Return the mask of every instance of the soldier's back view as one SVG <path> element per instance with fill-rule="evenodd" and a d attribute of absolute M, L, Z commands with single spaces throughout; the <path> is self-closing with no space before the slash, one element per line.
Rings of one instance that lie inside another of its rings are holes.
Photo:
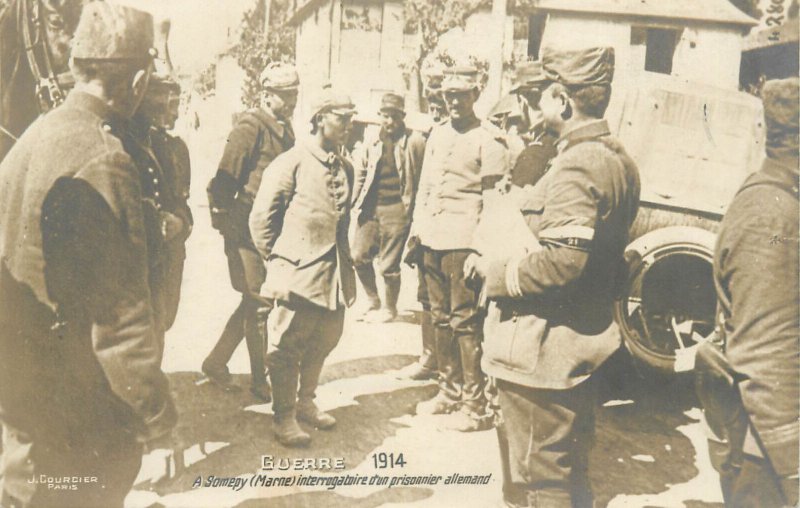
<path fill-rule="evenodd" d="M 143 12 L 99 1 L 86 4 L 73 43 L 71 68 L 77 83 L 64 105 L 40 119 L 24 134 L 0 166 L 4 178 L 0 187 L 0 416 L 5 429 L 3 507 L 40 506 L 121 507 L 140 469 L 142 444 L 166 435 L 177 420 L 166 377 L 162 371 L 148 286 L 147 247 L 143 232 L 142 197 L 137 170 L 116 136 L 120 123 L 132 115 L 144 95 L 152 65 L 152 18 Z"/>

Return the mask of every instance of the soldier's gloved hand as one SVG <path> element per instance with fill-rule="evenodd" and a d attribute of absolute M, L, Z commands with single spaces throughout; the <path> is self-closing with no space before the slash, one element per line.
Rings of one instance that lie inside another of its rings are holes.
<path fill-rule="evenodd" d="M 211 207 L 210 210 L 212 227 L 224 235 L 228 231 L 230 227 L 230 215 L 227 209 L 223 209 L 214 207 Z"/>
<path fill-rule="evenodd" d="M 163 237 L 165 241 L 169 241 L 177 237 L 182 234 L 187 226 L 185 222 L 178 216 L 169 212 L 164 212 L 160 212 L 162 237 Z"/>

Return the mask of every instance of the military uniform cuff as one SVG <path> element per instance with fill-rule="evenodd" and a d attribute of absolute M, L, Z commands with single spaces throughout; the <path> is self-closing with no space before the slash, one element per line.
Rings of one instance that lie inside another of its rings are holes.
<path fill-rule="evenodd" d="M 165 399 L 160 411 L 155 415 L 144 420 L 144 434 L 141 439 L 145 442 L 147 442 L 167 434 L 177 423 L 177 412 L 171 397 L 168 395 Z"/>
<path fill-rule="evenodd" d="M 486 296 L 489 298 L 502 298 L 510 296 L 506 282 L 506 276 L 508 260 L 500 260 L 496 261 L 491 261 L 488 266 L 485 282 L 485 286 Z"/>

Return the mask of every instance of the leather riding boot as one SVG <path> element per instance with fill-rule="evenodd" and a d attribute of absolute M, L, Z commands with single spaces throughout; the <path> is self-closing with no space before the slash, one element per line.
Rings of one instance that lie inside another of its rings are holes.
<path fill-rule="evenodd" d="M 371 311 L 380 309 L 381 304 L 377 286 L 376 277 L 372 262 L 356 266 L 355 270 L 363 288 L 368 301 L 368 305 L 365 310 L 365 314 Z"/>
<path fill-rule="evenodd" d="M 302 429 L 299 425 L 296 418 L 296 412 L 293 410 L 286 413 L 274 415 L 273 431 L 278 441 L 285 446 L 290 447 L 304 447 L 309 445 L 311 441 L 311 436 Z"/>
<path fill-rule="evenodd" d="M 259 307 L 251 303 L 245 315 L 245 336 L 250 363 L 251 373 L 251 393 L 257 398 L 264 402 L 271 402 L 271 396 L 270 388 L 266 376 L 264 358 L 265 338 L 262 327 L 260 325 L 260 320 L 263 316 L 259 315 Z"/>
<path fill-rule="evenodd" d="M 461 367 L 457 344 L 453 337 L 453 333 L 449 326 L 436 326 L 435 331 L 436 354 L 439 371 L 439 391 L 433 399 L 419 403 L 416 408 L 417 414 L 445 414 L 450 413 L 458 408 L 461 397 Z"/>
<path fill-rule="evenodd" d="M 423 310 L 421 317 L 422 350 L 422 354 L 420 358 L 419 363 L 425 368 L 432 371 L 437 371 L 437 364 L 435 350 L 435 330 L 430 310 Z"/>
<path fill-rule="evenodd" d="M 297 399 L 299 372 L 299 366 L 295 366 L 291 360 L 287 361 L 281 357 L 281 351 L 276 351 L 268 357 L 269 369 L 269 375 L 272 386 L 273 401 L 272 406 L 273 412 L 277 415 L 286 414 L 290 412 L 294 413 Z"/>
<path fill-rule="evenodd" d="M 435 338 L 436 356 L 439 373 L 439 391 L 452 400 L 457 401 L 461 401 L 462 387 L 462 372 L 461 357 L 458 343 L 454 336 L 452 329 L 448 326 L 436 326 L 435 331 Z"/>
<path fill-rule="evenodd" d="M 270 369 L 269 373 L 273 388 L 273 403 L 274 421 L 273 430 L 276 437 L 281 444 L 290 447 L 307 446 L 312 438 L 298 424 L 296 418 L 296 408 L 299 371 L 290 355 L 284 356 L 279 349 L 268 358 Z"/>
<path fill-rule="evenodd" d="M 462 387 L 462 403 L 469 408 L 472 413 L 483 416 L 486 412 L 487 403 L 484 391 L 486 384 L 486 378 L 481 368 L 482 350 L 479 333 L 461 331 L 454 334 L 458 345 L 462 369 L 463 382 Z"/>

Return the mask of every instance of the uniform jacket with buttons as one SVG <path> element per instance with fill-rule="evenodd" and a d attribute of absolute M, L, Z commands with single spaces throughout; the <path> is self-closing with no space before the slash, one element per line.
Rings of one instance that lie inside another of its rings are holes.
<path fill-rule="evenodd" d="M 256 247 L 267 265 L 267 278 L 263 287 L 264 296 L 288 302 L 297 297 L 333 311 L 342 303 L 351 305 L 355 297 L 355 280 L 347 235 L 349 223 L 353 168 L 344 158 L 325 151 L 310 142 L 296 146 L 278 157 L 268 168 L 269 178 L 264 180 L 256 197 L 250 217 L 250 230 Z"/>
<path fill-rule="evenodd" d="M 415 208 L 412 228 L 413 234 L 419 237 L 421 244 L 436 250 L 468 249 L 473 243 L 473 235 L 478 224 L 483 202 L 482 193 L 508 172 L 507 149 L 489 128 L 483 126 L 476 117 L 464 127 L 457 130 L 449 119 L 432 129 L 426 147 Z"/>
<path fill-rule="evenodd" d="M 761 170 L 748 179 L 731 204 L 721 224 L 714 257 L 714 277 L 718 300 L 718 325 L 725 338 L 726 357 L 736 374 L 743 404 L 772 464 L 779 476 L 797 475 L 800 432 L 797 419 L 800 412 L 800 313 L 800 289 L 798 227 L 798 164 L 796 148 L 791 156 L 781 159 L 767 158 Z M 745 452 L 757 449 L 745 442 Z"/>
<path fill-rule="evenodd" d="M 231 239 L 246 244 L 251 242 L 248 236 L 248 216 L 254 199 L 259 189 L 264 171 L 278 155 L 294 146 L 295 138 L 289 123 L 281 122 L 270 113 L 262 109 L 251 109 L 241 115 L 227 139 L 226 145 L 215 176 L 210 182 L 207 188 L 210 208 L 229 211 L 231 229 L 223 233 L 235 236 Z"/>
<path fill-rule="evenodd" d="M 619 278 L 623 276 L 623 252 L 628 243 L 628 232 L 637 212 L 640 188 L 638 170 L 617 140 L 610 136 L 607 123 L 600 119 L 563 134 L 557 145 L 559 152 L 545 176 L 532 188 L 520 208 L 530 229 L 539 239 L 544 249 L 513 259 L 490 261 L 485 284 L 486 296 L 495 301 L 485 323 L 483 369 L 487 374 L 518 384 L 536 388 L 567 389 L 583 381 L 620 346 L 620 336 L 612 317 L 612 307 Z"/>
<path fill-rule="evenodd" d="M 174 302 L 167 303 L 166 293 L 175 288 L 167 288 L 168 275 L 167 271 L 185 258 L 185 242 L 191 230 L 192 215 L 187 202 L 189 194 L 190 178 L 190 166 L 188 149 L 181 139 L 170 135 L 164 131 L 132 120 L 123 137 L 123 147 L 132 158 L 139 171 L 143 198 L 143 207 L 145 230 L 148 245 L 150 284 L 156 323 L 165 331 L 170 324 L 168 317 L 174 315 L 173 309 L 166 309 L 167 305 L 174 306 Z M 178 236 L 167 241 L 162 230 L 162 213 L 171 213 L 183 221 L 184 229 Z"/>
<path fill-rule="evenodd" d="M 412 216 L 414 203 L 425 151 L 425 138 L 420 134 L 407 128 L 400 139 L 395 142 L 394 149 L 394 155 L 400 179 L 401 191 L 401 198 L 408 217 Z M 360 149 L 353 156 L 355 176 L 353 194 L 354 200 L 353 209 L 359 213 L 363 211 L 365 201 L 370 192 L 374 192 L 373 187 L 376 182 L 377 165 L 383 154 L 383 141 L 379 138 L 372 143 Z"/>
<path fill-rule="evenodd" d="M 0 321 L 0 413 L 4 421 L 45 441 L 89 448 L 115 430 L 153 437 L 166 433 L 177 421 L 155 334 L 148 279 L 148 267 L 139 173 L 118 138 L 113 117 L 105 103 L 90 95 L 74 90 L 63 105 L 41 118 L 28 129 L 0 166 Z"/>

